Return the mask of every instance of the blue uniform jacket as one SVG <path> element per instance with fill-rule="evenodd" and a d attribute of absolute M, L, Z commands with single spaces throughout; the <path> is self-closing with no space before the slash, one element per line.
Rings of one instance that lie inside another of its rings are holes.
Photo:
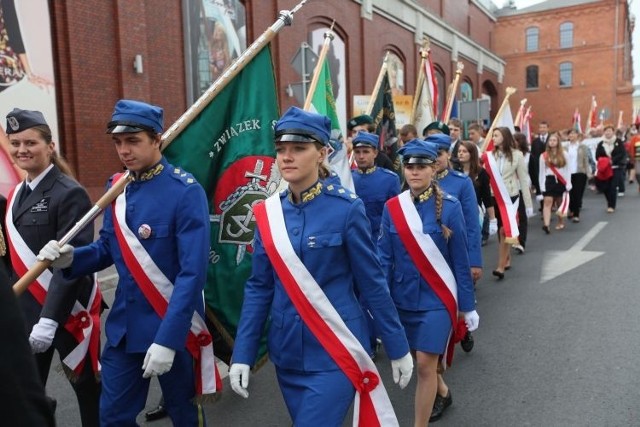
<path fill-rule="evenodd" d="M 66 270 L 66 275 L 77 276 L 101 270 L 115 263 L 119 278 L 114 301 L 106 322 L 106 334 L 109 344 L 116 347 L 126 335 L 126 352 L 145 352 L 153 342 L 177 350 L 184 350 L 193 313 L 196 309 L 204 317 L 203 290 L 206 278 L 210 239 L 209 216 L 206 198 L 203 188 L 196 182 L 192 175 L 171 165 L 164 158 L 151 170 L 161 167 L 160 173 L 147 180 L 137 180 L 129 183 L 126 188 L 127 206 L 126 221 L 129 228 L 137 235 L 140 226 L 146 223 L 151 229 L 151 236 L 146 239 L 138 238 L 156 264 L 175 286 L 164 320 L 158 316 L 141 291 L 124 263 L 114 230 L 111 206 L 106 209 L 99 239 L 90 245 L 74 249 L 74 260 L 71 268 Z"/>
<path fill-rule="evenodd" d="M 317 193 L 308 200 L 296 205 L 288 197 L 288 190 L 280 194 L 288 236 L 296 253 L 317 282 L 351 331 L 363 345 L 368 341 L 368 329 L 364 314 L 354 292 L 354 283 L 367 301 L 390 359 L 398 359 L 409 351 L 404 331 L 389 293 L 370 233 L 362 201 L 343 187 L 318 183 L 307 194 Z M 259 231 L 256 229 L 252 262 L 252 274 L 245 286 L 244 300 L 232 359 L 234 363 L 254 365 L 264 324 L 269 314 L 271 319 L 268 335 L 268 348 L 271 361 L 280 368 L 308 372 L 340 369 L 302 321 L 271 265 L 262 243 Z"/>
<path fill-rule="evenodd" d="M 371 224 L 372 235 L 375 241 L 378 237 L 383 208 L 386 201 L 394 197 L 400 193 L 400 183 L 398 175 L 391 171 L 380 167 L 374 167 L 366 171 L 356 170 L 352 171 L 355 191 L 364 203 L 367 216 Z"/>
<path fill-rule="evenodd" d="M 471 179 L 463 173 L 448 168 L 447 173 L 444 177 L 438 179 L 438 182 L 443 190 L 457 199 L 460 203 L 466 225 L 466 230 L 468 242 L 468 255 L 471 268 L 472 267 L 482 268 L 481 235 L 480 225 L 478 219 L 479 213 L 476 194 Z"/>
<path fill-rule="evenodd" d="M 405 248 L 387 209 L 385 205 L 382 219 L 381 232 L 378 242 L 378 250 L 393 300 L 399 309 L 410 311 L 419 311 L 445 309 L 445 306 L 422 277 Z M 459 311 L 464 312 L 475 310 L 475 301 L 473 285 L 467 253 L 467 236 L 465 232 L 465 225 L 460 204 L 455 198 L 445 193 L 441 221 L 453 231 L 448 241 L 443 236 L 441 226 L 436 222 L 435 195 L 425 201 L 417 203 L 416 207 L 423 223 L 423 232 L 429 234 L 449 265 L 457 282 L 458 300 Z"/>

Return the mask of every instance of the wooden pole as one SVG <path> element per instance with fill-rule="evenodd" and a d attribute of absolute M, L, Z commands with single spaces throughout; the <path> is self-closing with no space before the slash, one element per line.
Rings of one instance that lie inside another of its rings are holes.
<path fill-rule="evenodd" d="M 309 91 L 308 91 L 303 108 L 305 111 L 309 111 L 314 94 L 317 87 L 323 66 L 329 49 L 332 41 L 334 38 L 333 32 L 333 27 L 336 21 L 334 20 L 329 30 L 324 35 L 324 41 L 314 72 Z"/>
<path fill-rule="evenodd" d="M 455 77 L 452 83 L 451 89 L 449 91 L 446 105 L 445 110 L 442 117 L 442 120 L 445 124 L 449 121 L 452 110 L 453 103 L 455 99 L 455 93 L 456 93 L 462 71 L 464 69 L 464 65 L 462 62 L 458 62 Z"/>
<path fill-rule="evenodd" d="M 514 123 L 515 126 L 521 127 L 522 115 L 523 110 L 525 105 L 527 101 L 527 98 L 523 98 L 520 102 L 520 107 L 518 110 Z"/>
<path fill-rule="evenodd" d="M 425 71 L 430 53 L 429 43 L 429 39 L 425 39 L 423 47 L 420 51 L 421 63 L 417 81 L 415 94 L 413 102 L 411 117 L 411 123 L 416 124 L 419 105 L 418 104 L 422 96 L 426 96 L 428 108 L 429 108 L 432 118 L 435 118 L 434 109 L 432 101 L 432 95 L 429 88 L 429 82 L 426 81 L 427 77 Z M 426 86 L 427 93 L 423 95 L 422 90 Z"/>
<path fill-rule="evenodd" d="M 283 27 L 291 25 L 293 19 L 293 15 L 309 0 L 302 0 L 295 8 L 290 11 L 285 10 L 280 12 L 278 19 L 247 48 L 223 73 L 191 107 L 162 135 L 161 146 L 165 150 L 175 138 L 186 128 L 189 123 L 197 117 L 200 113 L 233 79 L 276 35 Z"/>
<path fill-rule="evenodd" d="M 59 240 L 60 248 L 68 243 L 81 231 L 97 217 L 109 204 L 113 202 L 124 189 L 126 185 L 130 180 L 130 175 L 128 170 L 123 175 L 70 230 Z M 13 290 L 16 296 L 20 295 L 51 265 L 51 261 L 46 260 L 44 261 L 37 261 L 13 286 Z"/>
<path fill-rule="evenodd" d="M 389 52 L 387 51 L 383 60 L 383 64 L 382 65 L 370 99 L 369 103 L 367 107 L 366 114 L 371 114 L 375 100 L 375 96 L 378 92 L 382 83 L 384 76 L 387 71 L 387 64 Z"/>
<path fill-rule="evenodd" d="M 508 100 L 511 95 L 516 92 L 516 89 L 512 87 L 506 87 L 506 94 L 504 99 L 493 121 L 480 149 L 480 152 L 483 152 L 487 143 L 492 139 L 492 134 L 496 126 L 496 121 L 500 118 L 508 104 Z"/>

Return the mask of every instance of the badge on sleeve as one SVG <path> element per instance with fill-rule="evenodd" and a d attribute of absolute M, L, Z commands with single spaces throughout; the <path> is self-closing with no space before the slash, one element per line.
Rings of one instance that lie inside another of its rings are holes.
<path fill-rule="evenodd" d="M 151 227 L 147 224 L 142 224 L 138 229 L 138 233 L 140 238 L 144 239 L 148 239 L 151 235 L 152 231 Z"/>

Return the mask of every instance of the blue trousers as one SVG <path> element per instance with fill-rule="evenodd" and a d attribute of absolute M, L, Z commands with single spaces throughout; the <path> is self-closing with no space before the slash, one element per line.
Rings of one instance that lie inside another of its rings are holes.
<path fill-rule="evenodd" d="M 102 427 L 120 427 L 137 426 L 136 417 L 144 408 L 146 403 L 150 380 L 142 377 L 143 372 L 142 367 L 146 353 L 127 353 L 125 349 L 126 345 L 122 341 L 116 348 L 107 343 L 103 351 L 101 360 L 102 366 L 102 391 L 100 399 L 100 423 Z M 162 391 L 167 411 L 175 427 L 205 426 L 204 413 L 200 405 L 195 405 L 192 401 L 195 396 L 194 362 L 190 354 L 186 351 L 177 351 L 170 371 L 158 377 Z"/>

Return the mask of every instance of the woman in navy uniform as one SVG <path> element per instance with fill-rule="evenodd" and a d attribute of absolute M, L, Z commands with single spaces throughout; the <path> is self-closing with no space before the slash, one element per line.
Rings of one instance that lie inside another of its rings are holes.
<path fill-rule="evenodd" d="M 383 214 L 378 249 L 391 294 L 406 332 L 410 347 L 416 354 L 418 378 L 415 401 L 415 425 L 426 425 L 430 417 L 436 396 L 438 360 L 448 348 L 457 323 L 458 310 L 463 314 L 469 330 L 477 329 L 478 316 L 475 310 L 475 299 L 467 249 L 467 236 L 461 206 L 457 200 L 440 189 L 435 179 L 436 146 L 414 138 L 399 150 L 399 154 L 403 156 L 404 176 L 410 189 L 386 203 Z M 434 242 L 430 249 L 415 250 L 407 236 L 397 213 L 400 200 L 408 201 L 403 210 L 407 223 L 418 243 L 423 239 Z M 435 259 L 436 254 L 444 261 L 450 270 L 449 277 L 441 273 L 427 276 L 417 259 Z M 447 305 L 451 298 L 442 293 L 443 289 L 438 283 L 448 283 L 449 295 L 457 294 L 457 304 Z M 436 247 L 439 254 L 432 252 Z M 446 399 L 451 401 L 450 392 Z"/>
<path fill-rule="evenodd" d="M 194 403 L 196 392 L 194 358 L 186 346 L 194 313 L 204 316 L 203 286 L 206 280 L 210 231 L 207 200 L 203 189 L 190 174 L 169 164 L 160 151 L 163 111 L 160 107 L 133 100 L 120 100 L 116 104 L 108 130 L 118 155 L 133 177 L 114 204 L 106 209 L 99 240 L 87 246 L 74 249 L 65 244 L 61 249 L 55 241 L 47 243 L 40 255 L 65 269 L 65 276 L 71 277 L 101 270 L 115 264 L 119 278 L 114 301 L 105 324 L 107 341 L 102 354 L 102 371 L 103 389 L 100 401 L 100 426 L 134 426 L 136 418 L 145 405 L 151 376 L 158 376 L 167 411 L 175 426 L 195 426 L 204 424 L 204 414 L 200 405 Z M 160 278 L 171 291 L 164 315 L 159 315 L 156 309 L 158 302 L 143 285 L 147 274 L 156 288 Z M 131 229 L 130 246 L 121 244 L 127 228 Z M 131 268 L 132 255 L 140 262 L 140 269 Z M 118 202 L 126 203 L 120 210 Z"/>
<path fill-rule="evenodd" d="M 16 109 L 7 114 L 7 133 L 10 143 L 9 152 L 18 167 L 26 171 L 26 179 L 14 193 L 10 209 L 12 224 L 7 223 L 6 232 L 16 245 L 19 236 L 11 237 L 11 229 L 15 230 L 34 255 L 50 240 L 62 238 L 92 206 L 86 190 L 74 180 L 67 164 L 57 155 L 51 131 L 42 113 L 38 111 Z M 77 299 L 87 310 L 94 285 L 92 276 L 85 274 L 72 279 L 64 278 L 61 269 L 53 268 L 48 290 L 42 304 L 38 299 L 35 284 L 19 298 L 25 317 L 27 329 L 30 333 L 29 339 L 43 385 L 46 385 L 54 350 L 58 350 L 61 361 L 79 344 L 65 327 Z M 82 370 L 79 374 L 66 371 L 77 397 L 83 426 L 97 426 L 100 389 L 99 376 L 94 369 L 88 352 Z M 93 239 L 93 226 L 88 226 L 73 239 L 73 244 L 89 244 Z M 17 281 L 16 265 L 25 263 L 14 258 L 12 281 Z M 11 251 L 11 257 L 19 257 L 18 251 Z"/>
<path fill-rule="evenodd" d="M 346 189 L 319 181 L 319 167 L 327 153 L 326 146 L 329 140 L 330 122 L 326 117 L 291 107 L 275 125 L 276 161 L 283 177 L 288 183 L 288 189 L 269 198 L 263 207 L 272 202 L 280 205 L 287 231 L 279 239 L 288 242 L 328 300 L 329 309 L 334 309 L 358 342 L 360 350 L 368 338 L 365 316 L 354 293 L 354 285 L 367 300 L 394 370 L 394 380 L 404 387 L 410 379 L 413 363 L 404 333 L 388 291 L 371 236 L 362 201 Z M 233 391 L 246 398 L 250 367 L 255 363 L 263 327 L 269 315 L 268 347 L 270 358 L 275 365 L 279 384 L 294 426 L 341 426 L 354 397 L 355 388 L 332 355 L 309 327 L 304 312 L 298 310 L 280 276 L 281 271 L 270 259 L 268 235 L 259 220 L 255 235 L 252 274 L 245 286 L 244 300 L 229 375 Z M 254 210 L 257 218 L 261 218 L 258 205 Z M 372 363 L 365 351 L 363 357 Z"/>

